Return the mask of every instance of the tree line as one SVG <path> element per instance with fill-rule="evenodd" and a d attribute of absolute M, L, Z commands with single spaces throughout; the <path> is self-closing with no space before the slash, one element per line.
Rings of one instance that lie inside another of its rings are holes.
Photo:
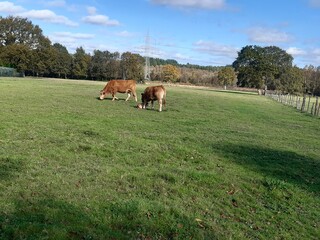
<path fill-rule="evenodd" d="M 154 58 L 150 58 L 150 64 L 151 66 L 166 65 L 172 65 L 181 68 L 188 68 L 205 70 L 212 71 L 219 71 L 221 68 L 221 66 L 201 66 L 201 65 L 186 63 L 188 64 L 181 64 L 176 61 L 177 60 L 171 59 L 166 59 Z"/>
<path fill-rule="evenodd" d="M 292 94 L 299 93 L 307 93 L 315 95 L 320 95 L 320 67 L 308 66 L 302 69 L 296 66 L 293 66 L 293 57 L 285 51 L 275 46 L 262 47 L 258 46 L 245 46 L 238 54 L 238 56 L 232 65 L 237 72 L 237 85 L 241 87 L 264 88 L 264 89 L 281 91 L 283 93 L 288 93 Z"/>
<path fill-rule="evenodd" d="M 33 25 L 31 21 L 25 18 L 9 16 L 5 18 L 0 17 L 0 66 L 14 68 L 25 76 L 34 76 L 64 78 L 77 79 L 101 80 L 120 79 L 135 79 L 143 82 L 145 59 L 141 55 L 129 52 L 124 53 L 94 50 L 92 54 L 86 52 L 82 46 L 76 48 L 75 53 L 70 54 L 65 46 L 59 43 L 52 44 L 50 40 L 44 36 L 41 28 L 37 25 Z M 157 66 L 161 65 L 166 66 L 161 76 L 163 81 L 178 81 L 183 74 L 176 74 L 181 67 L 192 69 L 208 69 L 212 71 L 217 68 L 186 64 L 188 65 L 180 65 L 176 60 L 169 59 L 165 60 L 156 58 L 150 58 L 152 69 Z M 157 73 L 152 73 L 153 80 L 159 80 Z M 195 82 L 190 77 L 186 81 Z"/>
<path fill-rule="evenodd" d="M 129 52 L 124 53 L 95 50 L 91 54 L 86 52 L 80 45 L 73 54 L 69 53 L 66 47 L 59 43 L 52 44 L 50 40 L 44 36 L 41 28 L 25 18 L 11 16 L 4 18 L 0 16 L 0 66 L 16 68 L 23 76 L 34 76 L 77 79 L 85 79 L 102 81 L 113 79 L 135 79 L 143 82 L 145 59 L 141 55 Z M 176 60 L 168 59 L 150 58 L 151 72 L 151 80 L 186 83 L 199 85 L 222 86 L 234 86 L 273 90 L 289 93 L 308 93 L 320 96 L 320 68 L 311 65 L 301 69 L 293 65 L 293 57 L 281 49 L 275 46 L 262 47 L 258 46 L 245 46 L 238 52 L 238 56 L 230 66 L 201 66 L 193 64 L 179 64 Z"/>

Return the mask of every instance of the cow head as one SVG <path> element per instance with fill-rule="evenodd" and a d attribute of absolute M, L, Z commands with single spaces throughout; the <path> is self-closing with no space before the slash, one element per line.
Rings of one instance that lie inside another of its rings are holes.
<path fill-rule="evenodd" d="M 148 104 L 147 98 L 144 93 L 141 93 L 141 97 L 142 107 L 144 110 Z"/>
<path fill-rule="evenodd" d="M 100 98 L 99 96 L 100 100 L 103 100 L 106 94 L 102 89 L 100 92 Z"/>

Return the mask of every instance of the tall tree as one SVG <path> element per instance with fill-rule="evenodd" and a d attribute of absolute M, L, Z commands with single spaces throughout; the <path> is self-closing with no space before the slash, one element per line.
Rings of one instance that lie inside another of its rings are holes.
<path fill-rule="evenodd" d="M 112 53 L 108 51 L 105 51 L 95 50 L 91 59 L 89 70 L 90 78 L 98 80 L 113 79 L 118 79 L 120 76 L 120 55 L 118 52 Z"/>
<path fill-rule="evenodd" d="M 229 86 L 234 84 L 236 80 L 236 74 L 233 67 L 227 66 L 223 68 L 218 72 L 218 78 L 220 85 L 223 85 L 225 89 L 229 84 Z"/>
<path fill-rule="evenodd" d="M 280 74 L 278 84 L 279 82 L 279 86 L 277 86 L 277 88 L 286 93 L 299 93 L 303 92 L 303 84 L 304 86 L 303 77 L 303 70 L 295 66 L 296 67 L 289 67 L 285 68 L 283 72 Z"/>
<path fill-rule="evenodd" d="M 238 85 L 244 87 L 252 87 L 259 88 L 263 87 L 270 88 L 275 88 L 275 80 L 279 77 L 281 72 L 285 69 L 292 66 L 293 57 L 287 53 L 283 50 L 275 46 L 264 47 L 256 46 L 247 46 L 242 48 L 233 64 L 233 66 L 238 73 Z"/>
<path fill-rule="evenodd" d="M 27 20 L 26 18 L 16 17 L 11 16 L 4 18 L 0 16 L 0 46 L 2 50 L 1 59 L 2 57 L 2 62 L 6 65 L 15 67 L 19 71 L 23 73 L 30 69 L 32 51 L 41 48 L 41 43 L 47 40 L 43 35 L 42 31 L 37 25 L 33 25 L 31 21 Z"/>
<path fill-rule="evenodd" d="M 312 65 L 307 65 L 303 70 L 305 93 L 310 93 L 313 95 L 319 95 L 320 93 L 320 67 L 316 68 L 316 67 Z"/>
<path fill-rule="evenodd" d="M 89 72 L 90 78 L 97 80 L 102 80 L 106 79 L 106 69 L 105 65 L 106 61 L 105 56 L 103 52 L 99 50 L 94 50 L 93 55 L 90 62 L 89 68 Z"/>
<path fill-rule="evenodd" d="M 0 45 L 5 46 L 16 44 L 22 44 L 27 46 L 31 49 L 36 48 L 40 43 L 40 39 L 44 37 L 41 30 L 38 25 L 33 25 L 31 21 L 27 20 L 26 18 L 16 17 L 11 16 L 4 18 L 0 16 Z"/>
<path fill-rule="evenodd" d="M 50 72 L 53 67 L 54 54 L 54 50 L 49 39 L 47 38 L 44 38 L 40 39 L 38 47 L 36 49 L 32 50 L 32 59 L 30 62 L 31 69 L 34 76 L 49 76 Z"/>
<path fill-rule="evenodd" d="M 13 45 L 9 45 L 5 47 L 1 47 L 0 57 L 1 61 L 5 66 L 9 66 L 17 69 L 18 72 L 22 73 L 23 77 L 25 75 L 25 71 L 29 69 L 32 54 L 29 48 L 26 46 L 22 44 L 15 44 Z"/>
<path fill-rule="evenodd" d="M 106 52 L 106 61 L 107 59 L 106 66 L 106 74 L 107 72 L 106 78 L 109 79 L 116 79 L 121 78 L 120 63 L 121 62 L 120 57 L 120 53 L 118 52 L 111 53 L 107 51 Z"/>
<path fill-rule="evenodd" d="M 60 77 L 58 78 L 64 77 L 62 78 L 67 78 L 67 75 L 70 74 L 71 60 L 72 60 L 71 56 L 68 51 L 66 47 L 58 43 L 54 43 L 56 44 L 53 44 L 53 50 L 54 58 L 52 62 L 52 67 L 51 71 L 53 75 Z"/>
<path fill-rule="evenodd" d="M 162 72 L 163 81 L 168 82 L 177 82 L 181 74 L 180 73 L 179 69 L 177 67 L 170 64 L 166 64 L 168 65 L 164 65 L 162 69 L 163 73 Z"/>
<path fill-rule="evenodd" d="M 126 52 L 121 55 L 121 67 L 122 75 L 124 79 L 131 79 L 142 80 L 144 75 L 143 69 L 143 65 L 144 61 L 143 57 L 137 54 L 135 54 L 128 52 Z"/>
<path fill-rule="evenodd" d="M 80 48 L 77 48 L 75 53 L 73 56 L 72 66 L 71 70 L 73 78 L 86 79 L 88 75 L 89 66 L 91 58 L 89 54 L 88 55 L 82 47 L 78 47 Z"/>

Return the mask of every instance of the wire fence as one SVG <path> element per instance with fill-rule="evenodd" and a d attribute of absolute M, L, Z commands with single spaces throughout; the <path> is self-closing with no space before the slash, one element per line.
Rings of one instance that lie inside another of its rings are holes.
<path fill-rule="evenodd" d="M 3 77 L 20 77 L 21 75 L 21 73 L 17 72 L 17 70 L 13 68 L 5 67 L 0 67 L 0 76 Z"/>
<path fill-rule="evenodd" d="M 266 92 L 265 95 L 285 105 L 291 106 L 302 112 L 308 113 L 314 116 L 319 116 L 320 112 L 320 105 L 319 98 L 318 96 L 314 97 L 310 95 L 304 95 L 303 97 L 295 95 L 285 94 L 270 93 Z"/>

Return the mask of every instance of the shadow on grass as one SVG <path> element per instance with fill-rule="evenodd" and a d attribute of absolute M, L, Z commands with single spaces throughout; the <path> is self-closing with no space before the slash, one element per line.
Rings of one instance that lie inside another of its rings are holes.
<path fill-rule="evenodd" d="M 3 239 L 91 239 L 93 237 L 88 229 L 94 228 L 94 225 L 90 218 L 82 211 L 67 203 L 50 199 L 39 200 L 29 199 L 23 199 L 25 200 L 20 200 L 15 203 L 15 212 L 11 214 L 0 214 L 0 238 Z"/>
<path fill-rule="evenodd" d="M 129 200 L 114 202 L 107 202 L 92 209 L 88 207 L 77 207 L 69 203 L 51 198 L 36 199 L 33 197 L 20 197 L 15 203 L 15 211 L 11 213 L 0 211 L 0 239 L 188 239 L 192 238 L 203 239 L 203 237 L 208 237 L 208 239 L 215 239 L 213 232 L 205 229 L 205 225 L 199 226 L 195 219 L 189 219 L 185 215 L 174 209 L 150 203 L 146 205 L 137 200 Z"/>
<path fill-rule="evenodd" d="M 156 101 L 153 108 L 152 109 L 151 104 L 149 104 L 145 107 L 147 108 L 142 109 L 144 108 L 138 108 L 138 104 L 142 104 L 141 105 L 143 104 L 138 102 L 136 104 L 131 107 L 134 108 L 140 111 L 154 111 L 159 112 L 159 105 Z M 163 107 L 162 110 L 163 112 L 167 111 L 167 107 Z"/>
<path fill-rule="evenodd" d="M 112 101 L 113 98 L 111 97 L 105 97 L 104 99 L 100 99 L 100 97 L 95 97 L 97 100 L 102 101 Z M 119 96 L 117 100 L 116 98 L 113 102 L 121 101 L 125 101 L 126 99 L 127 98 L 122 98 L 120 97 L 119 99 Z M 132 99 L 127 100 L 129 101 Z"/>
<path fill-rule="evenodd" d="M 107 208 L 111 218 L 111 228 L 117 230 L 123 233 L 131 233 L 130 239 L 198 239 L 216 239 L 214 232 L 206 228 L 206 226 L 199 226 L 195 219 L 191 219 L 183 214 L 180 210 L 162 205 L 157 202 L 149 203 L 144 202 L 142 203 L 137 200 L 127 200 L 123 201 L 119 201 L 108 205 Z"/>
<path fill-rule="evenodd" d="M 159 112 L 159 109 L 157 108 L 152 108 L 154 109 L 147 107 L 149 108 L 142 109 L 137 107 L 137 106 L 133 106 L 131 107 L 138 110 L 136 111 L 150 111 Z M 168 110 L 166 107 L 164 110 L 163 108 L 161 112 L 167 112 Z"/>
<path fill-rule="evenodd" d="M 105 97 L 104 99 L 100 99 L 100 97 L 95 97 L 96 100 L 103 101 L 112 101 L 112 97 Z M 119 101 L 125 101 L 125 99 L 119 98 L 117 99 L 115 99 L 114 102 Z"/>
<path fill-rule="evenodd" d="M 19 158 L 13 157 L 0 157 L 0 180 L 2 181 L 9 180 L 14 177 L 24 168 L 23 165 L 23 160 Z"/>
<path fill-rule="evenodd" d="M 225 145 L 216 145 L 212 146 L 215 152 L 225 157 L 238 164 L 248 168 L 251 170 L 259 172 L 265 176 L 270 177 L 293 184 L 301 188 L 319 195 L 320 193 L 320 159 L 311 158 L 288 151 L 275 150 L 275 149 L 262 148 L 258 146 L 242 144 L 243 145 L 231 144 L 227 144 Z"/>

